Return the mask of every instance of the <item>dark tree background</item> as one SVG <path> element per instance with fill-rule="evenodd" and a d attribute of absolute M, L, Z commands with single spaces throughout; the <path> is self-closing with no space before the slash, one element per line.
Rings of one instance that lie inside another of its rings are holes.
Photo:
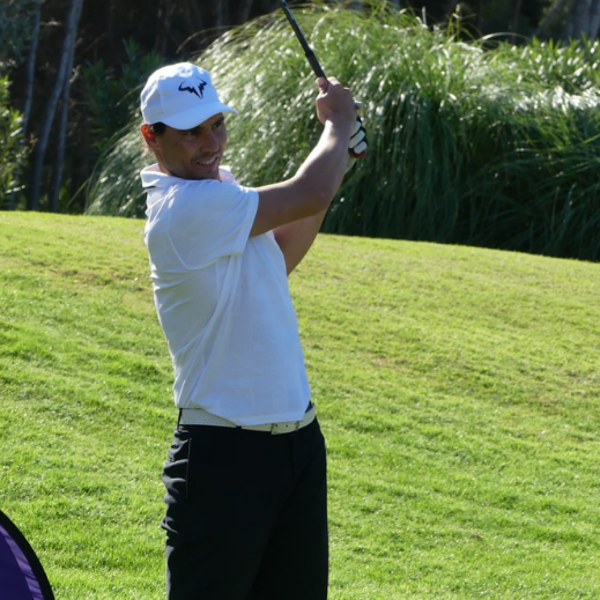
<path fill-rule="evenodd" d="M 227 29 L 280 8 L 277 0 L 3 0 L 0 9 L 0 77 L 7 72 L 11 80 L 11 103 L 24 114 L 25 143 L 31 148 L 29 165 L 14 174 L 19 182 L 12 187 L 24 190 L 9 201 L 0 197 L 0 208 L 24 208 L 76 212 L 83 210 L 83 188 L 100 154 L 108 148 L 112 138 L 125 123 L 129 105 L 136 102 L 140 84 L 157 65 L 191 58 Z M 595 37 L 600 23 L 600 0 L 388 0 L 392 9 L 413 10 L 424 18 L 429 25 L 442 24 L 457 13 L 471 35 L 480 36 L 502 32 L 502 37 L 516 43 L 525 43 L 534 35 L 542 38 Z M 369 1 L 347 0 L 345 4 L 357 10 L 369 10 Z"/>

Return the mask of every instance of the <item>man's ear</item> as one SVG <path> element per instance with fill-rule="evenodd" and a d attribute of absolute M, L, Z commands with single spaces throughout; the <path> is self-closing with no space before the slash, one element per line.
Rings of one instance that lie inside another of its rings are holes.
<path fill-rule="evenodd" d="M 157 139 L 155 134 L 151 130 L 150 126 L 147 124 L 141 124 L 141 133 L 144 139 L 148 145 L 153 149 L 157 144 Z"/>

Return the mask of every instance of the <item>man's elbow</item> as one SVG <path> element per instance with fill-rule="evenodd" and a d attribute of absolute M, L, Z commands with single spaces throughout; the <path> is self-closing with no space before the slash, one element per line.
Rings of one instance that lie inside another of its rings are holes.
<path fill-rule="evenodd" d="M 304 200 L 303 204 L 309 213 L 307 216 L 312 216 L 327 210 L 333 199 L 336 193 L 338 188 L 330 183 L 314 182 L 307 182 L 303 185 L 302 194 Z"/>

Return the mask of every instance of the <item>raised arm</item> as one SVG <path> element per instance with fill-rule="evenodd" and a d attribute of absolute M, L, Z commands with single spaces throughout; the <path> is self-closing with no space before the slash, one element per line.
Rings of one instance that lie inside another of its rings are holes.
<path fill-rule="evenodd" d="M 324 126 L 322 134 L 317 144 L 293 177 L 282 182 L 258 188 L 259 204 L 251 235 L 257 235 L 273 230 L 285 257 L 288 273 L 299 263 L 316 237 L 324 216 L 342 181 L 348 160 L 348 144 L 357 117 L 355 105 L 351 92 L 334 79 L 319 78 L 317 82 L 319 87 L 319 95 L 316 102 L 318 118 Z"/>

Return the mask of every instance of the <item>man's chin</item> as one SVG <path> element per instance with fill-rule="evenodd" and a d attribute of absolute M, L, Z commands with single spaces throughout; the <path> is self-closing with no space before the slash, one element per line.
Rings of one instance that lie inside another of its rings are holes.
<path fill-rule="evenodd" d="M 193 170 L 194 175 L 193 178 L 198 180 L 209 179 L 220 179 L 220 171 L 219 173 L 220 160 L 216 160 L 213 164 L 208 165 L 204 165 L 200 163 L 195 163 Z"/>

